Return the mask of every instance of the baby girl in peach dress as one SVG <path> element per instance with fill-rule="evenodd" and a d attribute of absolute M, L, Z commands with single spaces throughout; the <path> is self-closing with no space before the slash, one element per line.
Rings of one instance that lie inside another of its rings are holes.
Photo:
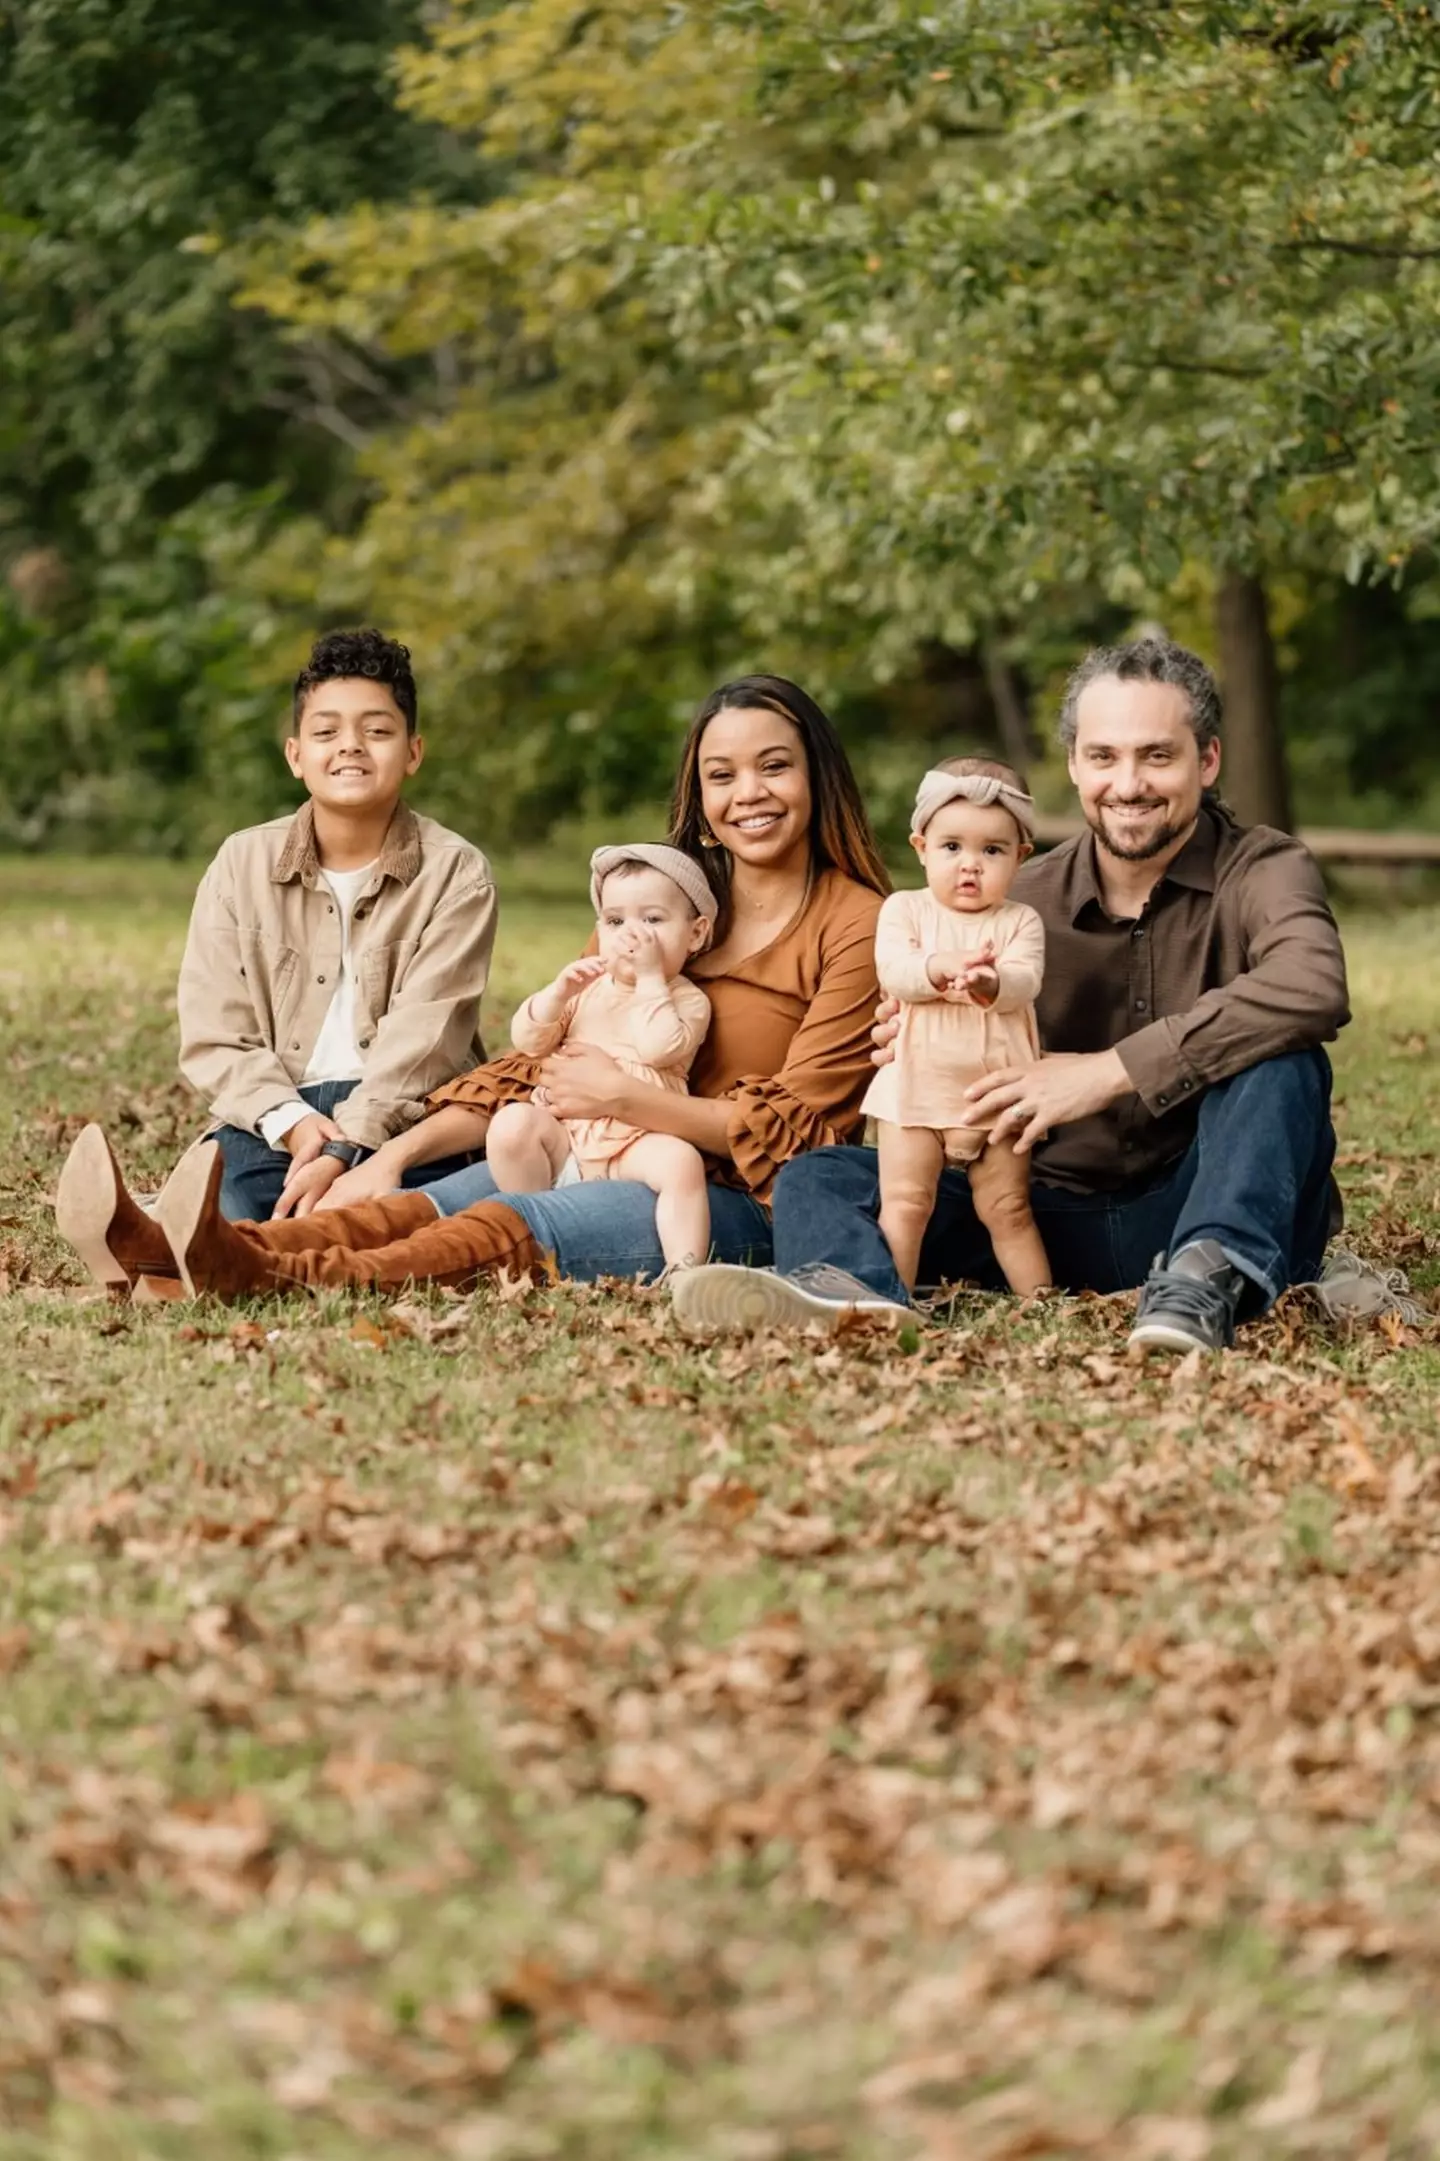
<path fill-rule="evenodd" d="M 597 914 L 597 952 L 573 963 L 521 1006 L 511 1022 L 514 1049 L 533 1057 L 546 1057 L 563 1042 L 588 1044 L 607 1052 L 632 1076 L 678 1093 L 686 1093 L 688 1071 L 710 1027 L 710 1001 L 680 971 L 710 941 L 718 903 L 698 865 L 679 850 L 655 843 L 598 848 L 591 859 L 591 898 Z M 552 1112 L 540 1087 L 528 1102 L 510 1102 L 495 1110 L 486 1135 L 486 1160 L 502 1192 L 538 1191 L 577 1180 L 628 1179 L 648 1185 L 657 1195 L 656 1224 L 667 1265 L 705 1260 L 709 1245 L 709 1206 L 704 1159 L 694 1146 L 674 1135 L 645 1131 L 612 1117 L 561 1120 Z"/>
<path fill-rule="evenodd" d="M 989 1233 L 996 1258 L 1012 1289 L 1024 1293 L 1051 1283 L 1049 1264 L 1029 1204 L 1029 1159 L 966 1121 L 965 1089 L 987 1072 L 1035 1061 L 1040 1055 L 1034 1010 L 1044 966 L 1044 929 L 1035 910 L 1007 898 L 1012 880 L 1033 846 L 1034 804 L 1014 771 L 994 761 L 971 758 L 946 761 L 922 778 L 912 819 L 911 841 L 926 873 L 925 891 L 895 893 L 884 902 L 877 925 L 876 962 L 881 989 L 901 1002 L 893 1062 L 880 1068 L 863 1107 L 877 1121 L 881 1202 L 879 1221 L 903 1283 L 912 1291 L 941 1172 L 946 1162 L 966 1167 L 977 1216 Z"/>

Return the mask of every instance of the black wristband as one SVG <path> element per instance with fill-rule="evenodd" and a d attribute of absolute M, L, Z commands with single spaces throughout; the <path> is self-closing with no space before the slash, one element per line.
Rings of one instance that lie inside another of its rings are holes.
<path fill-rule="evenodd" d="M 348 1169 L 352 1169 L 365 1160 L 373 1151 L 358 1143 L 332 1139 L 324 1143 L 320 1151 L 321 1156 L 330 1157 L 340 1162 Z"/>

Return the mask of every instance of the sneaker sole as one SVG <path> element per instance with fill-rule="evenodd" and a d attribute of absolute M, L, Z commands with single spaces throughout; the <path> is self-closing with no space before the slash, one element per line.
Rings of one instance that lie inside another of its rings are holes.
<path fill-rule="evenodd" d="M 1172 1350 L 1185 1353 L 1198 1349 L 1213 1354 L 1218 1348 L 1163 1322 L 1144 1323 L 1133 1329 L 1128 1338 L 1128 1347 L 1145 1350 L 1156 1349 Z"/>
<path fill-rule="evenodd" d="M 77 1137 L 62 1168 L 56 1192 L 55 1219 L 59 1233 L 84 1263 L 93 1279 L 114 1296 L 129 1294 L 132 1280 L 108 1247 L 108 1234 L 115 1217 L 119 1198 L 116 1174 L 109 1148 L 100 1126 L 90 1123 Z"/>
<path fill-rule="evenodd" d="M 846 1320 L 858 1314 L 883 1319 L 898 1328 L 913 1317 L 904 1309 L 879 1299 L 842 1305 L 816 1297 L 787 1279 L 734 1264 L 715 1264 L 680 1273 L 672 1286 L 672 1306 L 681 1328 L 693 1333 L 746 1332 L 817 1325 L 834 1335 Z"/>

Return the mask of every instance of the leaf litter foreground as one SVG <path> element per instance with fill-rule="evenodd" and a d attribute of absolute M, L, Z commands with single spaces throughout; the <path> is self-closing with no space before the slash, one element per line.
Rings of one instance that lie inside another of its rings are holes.
<path fill-rule="evenodd" d="M 0 2146 L 5 2161 L 444 2155 L 454 2160 L 999 2161 L 999 2157 L 1428 2156 L 1440 2149 L 1435 1883 L 1440 1864 L 1440 1349 L 1432 1326 L 1329 1333 L 1295 1296 L 1226 1362 L 1132 1363 L 1126 1301 L 960 1301 L 947 1329 L 687 1345 L 654 1293 L 510 1284 L 474 1295 L 130 1310 L 87 1297 L 44 1229 L 68 1094 L 20 1097 L 4 1207 L 6 1389 L 0 1428 Z M 1421 1063 L 1388 1064 L 1375 975 L 1374 1066 L 1342 1064 L 1342 1141 L 1357 1236 L 1434 1290 L 1438 1143 Z M 122 1068 L 121 1084 L 165 1153 L 165 1115 Z M 1394 1026 L 1430 1026 L 1417 990 Z"/>

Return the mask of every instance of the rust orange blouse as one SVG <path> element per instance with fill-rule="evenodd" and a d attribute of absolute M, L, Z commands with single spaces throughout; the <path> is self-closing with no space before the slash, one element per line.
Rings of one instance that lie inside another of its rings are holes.
<path fill-rule="evenodd" d="M 716 966 L 703 954 L 687 970 L 712 1002 L 711 1026 L 690 1071 L 690 1093 L 733 1104 L 728 1136 L 734 1162 L 714 1161 L 712 1176 L 745 1187 L 767 1202 L 777 1174 L 790 1157 L 810 1148 L 853 1140 L 861 1124 L 861 1103 L 873 1074 L 870 1033 L 878 992 L 873 945 L 882 896 L 833 869 L 818 874 L 804 909 L 771 945 L 731 965 Z M 514 1052 L 491 1061 L 432 1093 L 428 1110 L 455 1103 L 483 1111 L 526 1096 L 538 1079 L 538 1061 Z"/>

